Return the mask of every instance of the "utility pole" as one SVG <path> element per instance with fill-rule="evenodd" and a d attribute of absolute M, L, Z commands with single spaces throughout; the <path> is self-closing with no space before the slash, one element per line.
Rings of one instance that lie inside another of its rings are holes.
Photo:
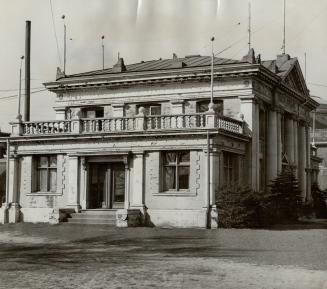
<path fill-rule="evenodd" d="M 213 86 L 214 70 L 214 42 L 215 38 L 213 37 L 210 39 L 212 44 L 212 48 L 211 65 L 211 97 L 209 106 L 209 110 L 212 109 L 213 109 L 214 102 L 213 101 Z"/>
<path fill-rule="evenodd" d="M 20 120 L 22 119 L 21 110 L 21 86 L 22 76 L 21 78 L 22 72 L 22 64 L 24 57 L 25 56 L 21 56 L 20 58 L 20 62 L 19 79 L 19 88 L 18 105 L 18 112 L 17 119 Z"/>
<path fill-rule="evenodd" d="M 283 44 L 282 48 L 283 50 L 283 54 L 285 54 L 286 50 L 286 0 L 284 0 L 284 16 L 283 31 Z"/>
<path fill-rule="evenodd" d="M 102 68 L 104 71 L 104 40 L 105 36 L 103 34 L 101 38 L 102 40 Z"/>
<path fill-rule="evenodd" d="M 249 15 L 248 24 L 248 41 L 249 51 L 251 48 L 251 2 L 249 2 L 248 5 L 248 11 Z"/>
<path fill-rule="evenodd" d="M 25 98 L 24 105 L 24 115 L 23 117 L 24 121 L 30 121 L 30 65 L 31 59 L 30 61 L 31 55 L 31 21 L 26 21 L 26 25 L 25 46 L 25 95 L 24 100 Z"/>
<path fill-rule="evenodd" d="M 62 15 L 62 17 L 64 25 L 64 62 L 63 66 L 64 65 L 63 70 L 64 76 L 66 73 L 66 40 L 67 42 L 66 35 L 66 30 L 65 15 Z"/>

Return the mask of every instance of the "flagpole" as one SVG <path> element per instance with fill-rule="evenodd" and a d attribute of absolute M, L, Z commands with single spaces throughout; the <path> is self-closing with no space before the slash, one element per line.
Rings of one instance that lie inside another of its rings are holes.
<path fill-rule="evenodd" d="M 66 73 L 66 28 L 65 19 L 65 15 L 62 15 L 62 17 L 64 24 L 64 61 L 63 72 L 65 76 Z"/>
<path fill-rule="evenodd" d="M 102 41 L 102 68 L 104 71 L 104 37 L 105 39 L 104 35 L 101 37 Z"/>
<path fill-rule="evenodd" d="M 214 70 L 214 42 L 215 38 L 213 37 L 210 39 L 212 43 L 212 47 L 211 64 L 211 94 L 209 107 L 209 111 L 212 111 L 214 107 L 213 94 L 213 86 Z"/>
<path fill-rule="evenodd" d="M 19 87 L 18 104 L 18 114 L 17 119 L 20 120 L 21 120 L 22 117 L 21 112 L 21 84 L 22 76 L 21 78 L 22 72 L 22 64 L 24 57 L 25 56 L 21 56 L 20 59 L 21 61 L 20 62 L 19 79 Z"/>

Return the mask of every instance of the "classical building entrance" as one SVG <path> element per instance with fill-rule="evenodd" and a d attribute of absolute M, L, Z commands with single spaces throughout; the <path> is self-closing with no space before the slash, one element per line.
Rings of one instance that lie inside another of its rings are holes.
<path fill-rule="evenodd" d="M 105 208 L 109 209 L 118 208 L 123 208 L 125 199 L 125 168 L 124 164 L 119 162 L 105 163 L 99 163 L 95 162 L 89 164 L 89 176 L 87 200 L 87 209 L 94 209 Z"/>

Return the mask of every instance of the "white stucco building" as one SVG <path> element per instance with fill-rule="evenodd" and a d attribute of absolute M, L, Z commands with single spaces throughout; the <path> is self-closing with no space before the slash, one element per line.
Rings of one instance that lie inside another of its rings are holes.
<path fill-rule="evenodd" d="M 309 114 L 318 104 L 310 97 L 297 59 L 285 54 L 278 56 L 276 60 L 263 61 L 251 50 L 241 61 L 217 58 L 214 62 L 214 95 L 215 111 L 208 109 L 210 98 L 210 57 L 196 55 L 179 58 L 175 55 L 170 59 L 149 61 L 128 65 L 121 59 L 112 68 L 73 75 L 63 75 L 59 69 L 56 80 L 45 84 L 46 88 L 56 94 L 56 120 L 21 122 L 13 123 L 10 141 L 9 185 L 7 222 L 57 222 L 68 217 L 68 221 L 114 223 L 119 226 L 143 225 L 189 227 L 217 227 L 216 199 L 219 192 L 235 190 L 249 186 L 256 191 L 264 190 L 284 166 L 294 166 L 303 194 L 303 200 L 310 199 L 311 178 L 310 169 Z"/>

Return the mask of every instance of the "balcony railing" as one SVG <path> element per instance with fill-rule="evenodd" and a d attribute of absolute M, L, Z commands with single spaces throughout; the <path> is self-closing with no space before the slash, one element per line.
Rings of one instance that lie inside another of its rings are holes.
<path fill-rule="evenodd" d="M 71 121 L 67 120 L 59 120 L 61 121 L 55 120 L 57 121 L 42 121 L 24 122 L 22 123 L 23 129 L 23 134 L 26 135 L 49 134 L 53 134 L 70 133 L 71 131 Z"/>
<path fill-rule="evenodd" d="M 197 129 L 217 129 L 238 134 L 243 134 L 243 122 L 230 118 L 224 116 L 220 117 L 212 114 L 207 114 L 202 114 L 165 115 L 151 116 L 138 115 L 134 117 L 102 118 L 86 118 L 67 120 L 45 121 L 40 121 L 13 123 L 13 134 L 26 136 L 33 135 L 73 134 L 76 133 L 85 134 L 108 133 L 138 131 L 178 130 Z"/>

